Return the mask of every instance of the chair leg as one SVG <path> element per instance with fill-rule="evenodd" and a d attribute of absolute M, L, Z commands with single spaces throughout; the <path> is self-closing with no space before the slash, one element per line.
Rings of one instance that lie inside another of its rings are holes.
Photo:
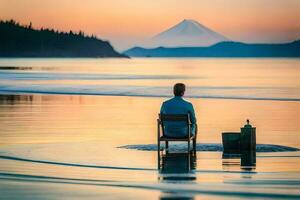
<path fill-rule="evenodd" d="M 165 143 L 166 151 L 166 153 L 169 153 L 169 142 L 167 140 Z"/>
<path fill-rule="evenodd" d="M 193 148 L 195 154 L 196 152 L 196 139 L 194 139 L 193 142 Z"/>
<path fill-rule="evenodd" d="M 157 151 L 158 155 L 158 169 L 160 169 L 160 141 L 158 141 L 158 147 Z"/>
<path fill-rule="evenodd" d="M 191 155 L 189 151 L 188 156 L 188 164 L 187 162 L 188 166 L 188 171 L 192 170 L 191 169 Z"/>

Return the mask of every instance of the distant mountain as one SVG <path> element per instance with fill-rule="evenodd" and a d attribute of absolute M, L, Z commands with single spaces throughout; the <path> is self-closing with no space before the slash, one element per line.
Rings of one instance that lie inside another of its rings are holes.
<path fill-rule="evenodd" d="M 145 47 L 151 48 L 163 46 L 161 47 L 191 47 L 208 46 L 224 41 L 230 41 L 226 37 L 208 28 L 194 20 L 189 20 L 185 19 L 176 25 L 157 35 L 152 38 L 140 46 Z"/>
<path fill-rule="evenodd" d="M 83 32 L 75 33 L 71 31 L 69 33 L 56 31 L 47 29 L 43 29 L 37 30 L 32 28 L 31 24 L 27 26 L 20 25 L 12 20 L 9 21 L 0 21 L 0 57 L 127 57 L 115 51 L 108 41 L 103 41 L 93 36 L 85 36 Z"/>
<path fill-rule="evenodd" d="M 289 43 L 281 44 L 248 44 L 236 42 L 223 42 L 207 47 L 188 47 L 172 48 L 158 47 L 160 48 L 147 49 L 139 47 L 135 47 L 128 50 L 123 53 L 133 57 L 300 57 L 300 40 Z"/>

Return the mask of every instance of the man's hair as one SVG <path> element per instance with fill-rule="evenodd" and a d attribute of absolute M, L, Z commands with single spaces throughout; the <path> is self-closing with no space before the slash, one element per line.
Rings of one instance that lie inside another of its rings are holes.
<path fill-rule="evenodd" d="M 176 83 L 173 88 L 174 95 L 177 96 L 183 96 L 185 91 L 185 84 L 181 83 Z"/>

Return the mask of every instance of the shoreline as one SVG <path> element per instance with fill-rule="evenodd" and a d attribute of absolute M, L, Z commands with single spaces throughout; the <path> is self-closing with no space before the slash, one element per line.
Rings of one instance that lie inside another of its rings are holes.
<path fill-rule="evenodd" d="M 11 90 L 4 90 L 0 89 L 0 95 L 58 95 L 85 96 L 97 96 L 126 97 L 138 97 L 145 98 L 143 97 L 150 98 L 169 98 L 174 97 L 171 95 L 149 95 L 129 94 L 115 94 L 95 93 L 75 92 L 57 92 L 37 91 L 21 90 L 17 91 Z M 299 102 L 300 98 L 266 98 L 252 97 L 254 98 L 248 97 L 234 97 L 214 96 L 188 96 L 188 95 L 183 98 L 190 99 L 207 99 L 234 100 L 241 100 L 262 101 L 276 101 L 295 102 Z"/>

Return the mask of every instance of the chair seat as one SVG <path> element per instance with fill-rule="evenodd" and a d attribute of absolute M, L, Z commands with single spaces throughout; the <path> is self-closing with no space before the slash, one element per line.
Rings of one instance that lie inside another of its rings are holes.
<path fill-rule="evenodd" d="M 161 136 L 160 139 L 160 141 L 185 141 L 192 140 L 196 137 L 194 136 L 189 137 L 191 138 L 186 137 L 182 138 L 175 138 L 163 136 Z"/>

